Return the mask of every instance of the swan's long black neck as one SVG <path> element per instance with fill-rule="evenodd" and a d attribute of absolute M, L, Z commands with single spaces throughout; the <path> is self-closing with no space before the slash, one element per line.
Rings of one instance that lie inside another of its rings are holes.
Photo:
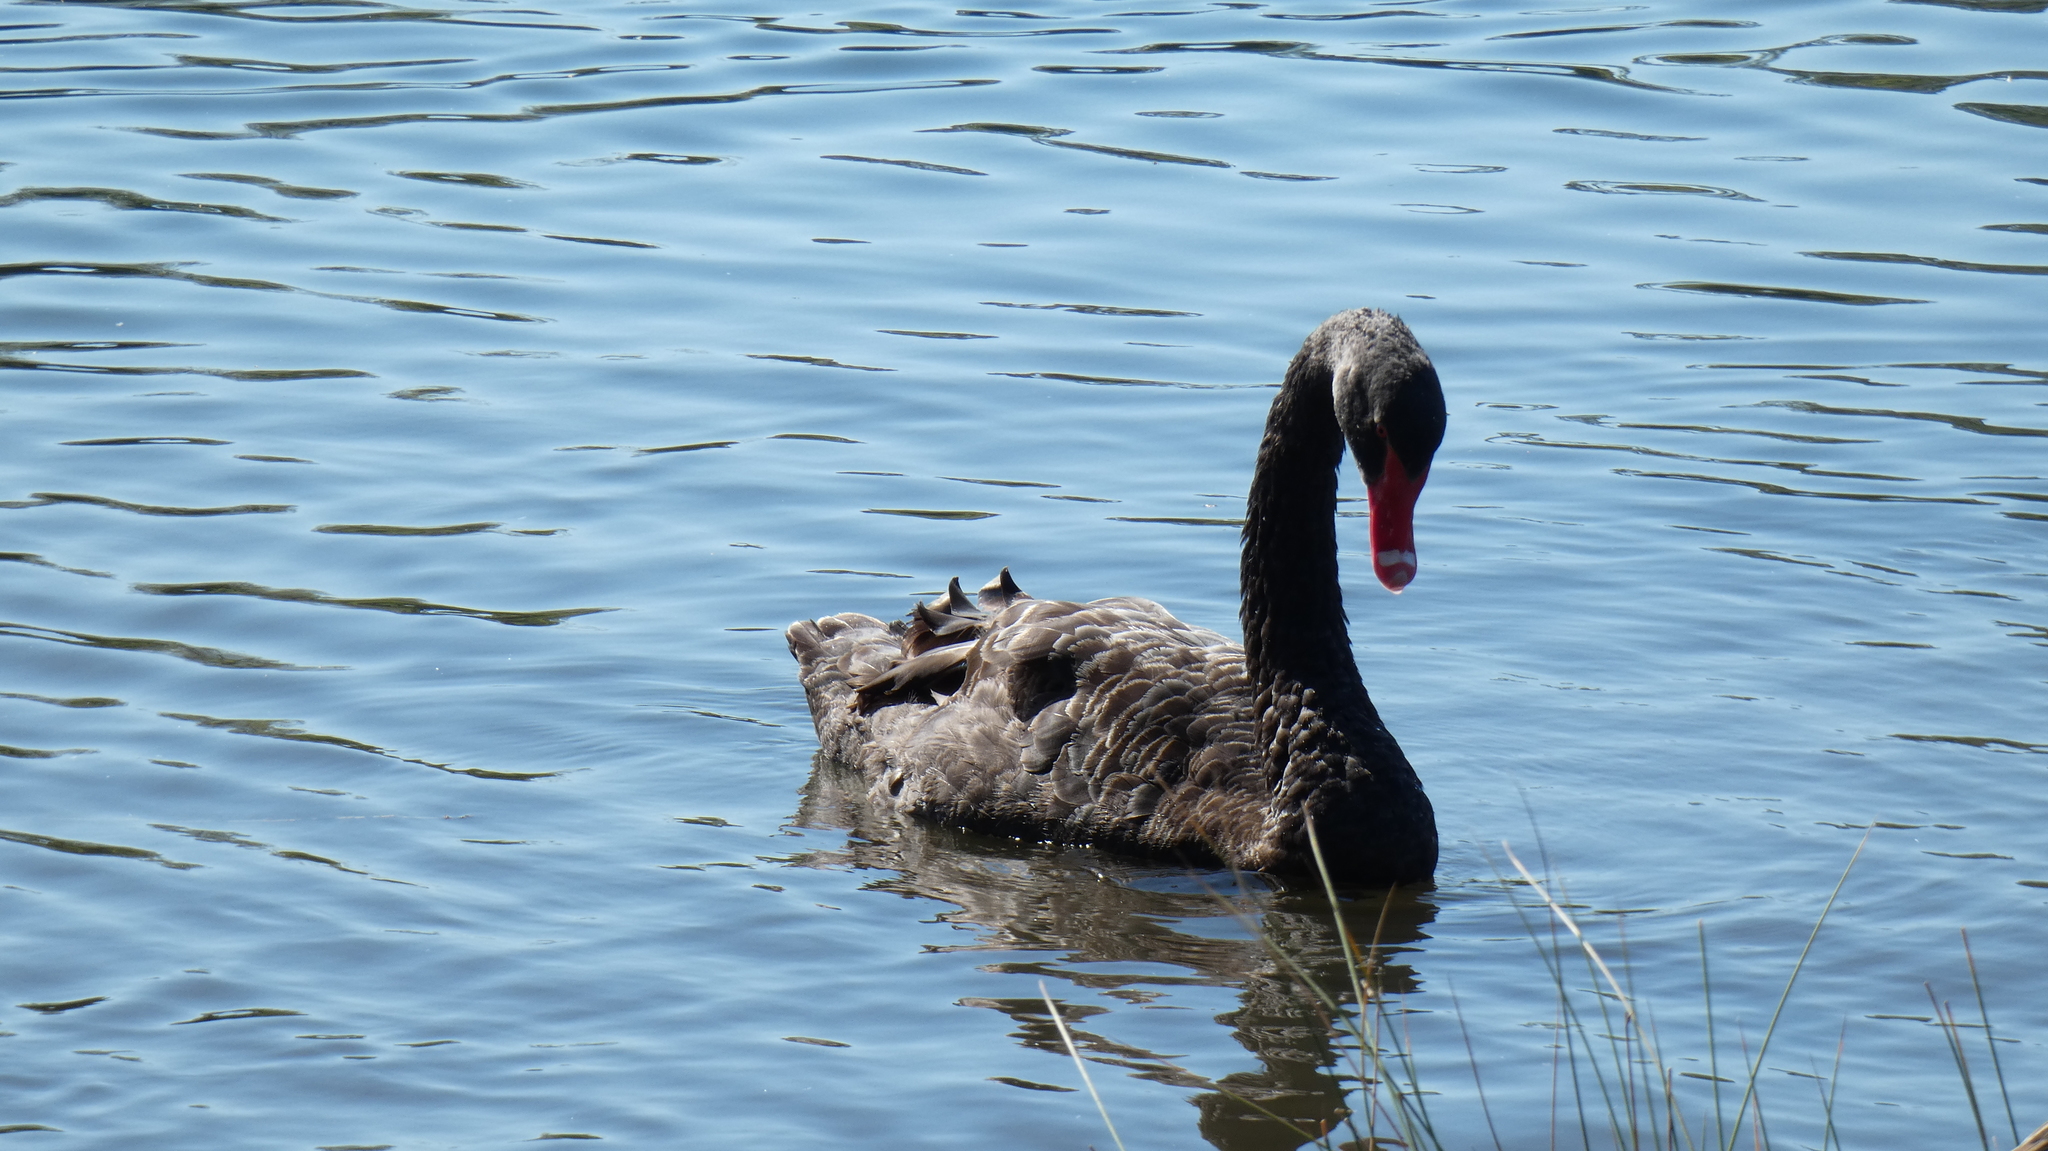
<path fill-rule="evenodd" d="M 1294 679 L 1325 692 L 1365 694 L 1351 653 L 1339 579 L 1335 524 L 1337 473 L 1345 443 L 1334 413 L 1331 369 L 1318 358 L 1302 355 L 1293 362 L 1268 417 L 1249 496 L 1241 562 L 1241 611 L 1248 670 L 1261 691 L 1279 679 Z"/>
<path fill-rule="evenodd" d="M 1249 497 L 1241 563 L 1242 619 L 1257 728 L 1255 776 L 1270 790 L 1263 831 L 1268 868 L 1310 870 L 1305 821 L 1314 818 L 1329 869 L 1344 880 L 1377 884 L 1423 880 L 1433 872 L 1438 848 L 1430 805 L 1401 749 L 1378 718 L 1351 653 L 1339 579 L 1335 525 L 1337 470 L 1347 443 L 1336 414 L 1328 343 L 1314 338 L 1291 365 L 1270 412 Z"/>

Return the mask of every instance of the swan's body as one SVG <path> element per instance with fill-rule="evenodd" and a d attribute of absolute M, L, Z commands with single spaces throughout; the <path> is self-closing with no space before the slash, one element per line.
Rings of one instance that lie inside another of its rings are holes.
<path fill-rule="evenodd" d="M 1081 604 L 1030 598 L 1003 573 L 972 605 L 954 585 L 945 603 L 919 606 L 908 626 L 853 613 L 793 624 L 788 634 L 824 752 L 859 769 L 877 800 L 919 817 L 1021 837 L 1079 843 L 1255 870 L 1303 872 L 1313 867 L 1304 818 L 1312 816 L 1327 863 L 1338 878 L 1361 883 L 1418 882 L 1433 873 L 1438 848 L 1431 806 L 1405 757 L 1376 714 L 1351 656 L 1338 582 L 1335 531 L 1336 469 L 1348 440 L 1369 485 L 1375 569 L 1397 592 L 1416 571 L 1410 514 L 1445 423 L 1435 371 L 1403 323 L 1382 311 L 1358 310 L 1333 316 L 1313 333 L 1293 361 L 1269 417 L 1248 502 L 1241 570 L 1245 646 L 1183 623 L 1151 601 L 1122 597 Z"/>

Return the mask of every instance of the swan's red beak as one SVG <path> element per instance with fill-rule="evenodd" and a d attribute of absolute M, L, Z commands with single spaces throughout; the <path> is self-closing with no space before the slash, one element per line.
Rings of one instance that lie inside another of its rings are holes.
<path fill-rule="evenodd" d="M 1369 526 L 1374 572 L 1384 587 L 1397 594 L 1414 579 L 1418 566 L 1413 531 L 1414 506 L 1427 478 L 1427 469 L 1413 476 L 1409 475 L 1397 453 L 1388 449 L 1382 474 L 1377 481 L 1368 483 Z"/>

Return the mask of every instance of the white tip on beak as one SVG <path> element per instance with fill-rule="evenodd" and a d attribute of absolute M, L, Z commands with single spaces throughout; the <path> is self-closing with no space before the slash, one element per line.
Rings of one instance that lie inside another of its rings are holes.
<path fill-rule="evenodd" d="M 1375 571 L 1383 585 L 1396 595 L 1413 579 L 1418 569 L 1418 557 L 1416 551 L 1404 549 L 1385 549 L 1375 553 L 1374 558 Z"/>

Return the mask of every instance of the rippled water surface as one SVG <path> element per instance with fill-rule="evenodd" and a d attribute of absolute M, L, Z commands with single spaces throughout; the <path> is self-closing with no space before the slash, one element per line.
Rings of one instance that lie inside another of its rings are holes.
<path fill-rule="evenodd" d="M 688 0 L 410 7 L 378 0 L 15 0 L 0 27 L 0 421 L 0 917 L 0 1126 L 10 1148 L 494 1148 L 557 1136 L 652 1148 L 1107 1148 L 1039 989 L 1059 998 L 1131 1148 L 1291 1149 L 1359 1104 L 1344 1048 L 1270 947 L 1335 983 L 1340 952 L 1321 899 L 1107 856 L 900 825 L 811 758 L 815 745 L 780 626 L 834 610 L 894 615 L 956 574 L 976 585 L 1006 563 L 1040 597 L 1147 596 L 1197 624 L 1235 631 L 1236 522 L 1264 405 L 1301 336 L 1336 309 L 1377 304 L 1404 314 L 1443 372 L 1452 426 L 1418 515 L 1422 576 L 1397 600 L 1370 581 L 1362 517 L 1340 524 L 1360 666 L 1436 801 L 1447 847 L 1435 889 L 1351 904 L 1398 951 L 1386 982 L 1446 1145 L 1494 1146 L 1472 1080 L 1477 1063 L 1502 1146 L 1550 1147 L 1557 1008 L 1500 843 L 1548 866 L 1657 1020 L 1682 1107 L 1695 1123 L 1763 1035 L 1790 967 L 1853 849 L 1870 837 L 1773 1035 L 1759 1087 L 1773 1147 L 1824 1146 L 1823 1085 L 1846 1147 L 1977 1146 L 1946 1033 L 1963 1036 L 1993 1145 L 2048 1119 L 2048 1005 L 2039 971 L 2048 883 L 2048 557 L 2048 38 L 2041 0 L 1654 2 L 1529 10 L 1491 0 L 1038 3 L 1027 11 L 848 3 L 820 11 L 703 10 Z M 1698 931 L 1709 944 L 1718 1046 L 1705 1042 Z M 1995 1033 L 1938 1026 L 1923 984 Z M 1987 1011 L 1972 993 L 1958 928 L 1970 930 Z"/>

